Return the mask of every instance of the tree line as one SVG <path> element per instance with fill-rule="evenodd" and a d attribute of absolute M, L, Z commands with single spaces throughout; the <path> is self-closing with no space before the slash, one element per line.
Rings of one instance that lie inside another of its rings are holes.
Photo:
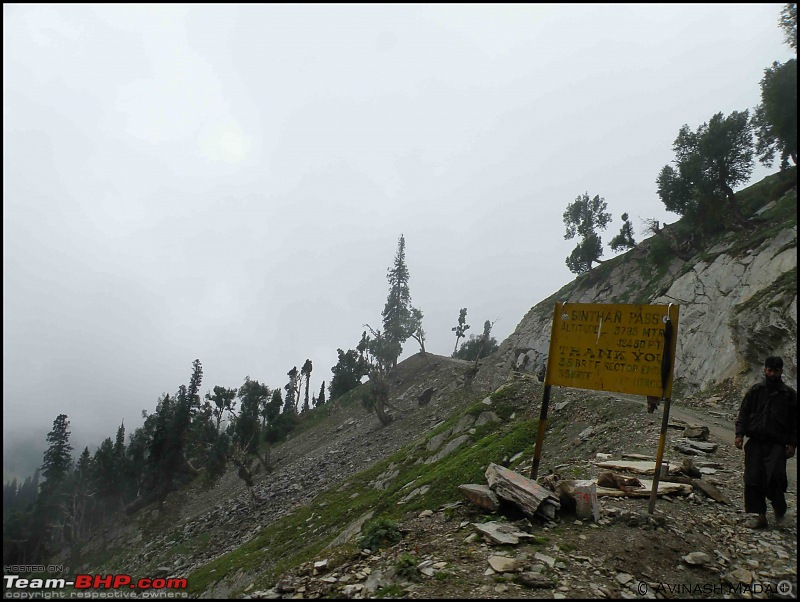
<path fill-rule="evenodd" d="M 287 371 L 288 383 L 275 389 L 247 376 L 239 388 L 215 386 L 201 398 L 203 368 L 199 359 L 194 360 L 187 384 L 180 385 L 175 393 L 161 395 L 153 412 L 142 411 L 143 423 L 127 437 L 124 423 L 91 454 L 87 446 L 74 460 L 68 415 L 59 413 L 48 436 L 41 469 L 21 484 L 15 479 L 3 487 L 4 564 L 37 564 L 67 546 L 75 563 L 79 557 L 81 545 L 98 529 L 151 503 L 162 507 L 169 493 L 196 479 L 210 487 L 232 466 L 255 504 L 263 500 L 257 486 L 258 475 L 273 470 L 271 448 L 287 437 L 310 413 L 359 386 L 366 375 L 369 380 L 361 399 L 385 426 L 393 419 L 386 409 L 399 356 L 408 338 L 418 341 L 422 355 L 426 354 L 422 311 L 411 306 L 408 269 L 405 258 L 405 239 L 401 234 L 393 265 L 388 269 L 389 293 L 382 314 L 382 330 L 366 324 L 357 348 L 338 352 L 339 360 L 331 370 L 333 374 L 327 396 L 324 380 L 317 392 L 311 393 L 312 360 Z M 497 349 L 497 341 L 490 335 L 491 323 L 487 320 L 483 334 L 462 344 L 452 357 L 474 360 L 477 371 L 478 360 Z M 467 329 L 465 307 L 460 313 L 456 347 Z"/>
<path fill-rule="evenodd" d="M 405 257 L 405 237 L 400 234 L 393 263 L 387 270 L 389 290 L 382 314 L 382 329 L 365 323 L 358 345 L 346 351 L 337 348 L 338 362 L 332 369 L 333 375 L 330 387 L 330 398 L 336 399 L 357 387 L 364 377 L 368 377 L 368 387 L 362 390 L 362 404 L 374 411 L 383 426 L 388 424 L 394 419 L 386 408 L 393 384 L 398 359 L 408 339 L 414 339 L 419 346 L 421 355 L 425 356 L 425 332 L 422 325 L 423 311 L 412 306 L 409 284 L 410 274 Z M 458 325 L 452 329 L 456 334 L 456 344 L 451 357 L 475 361 L 472 373 L 476 372 L 479 359 L 488 355 L 498 348 L 497 340 L 491 336 L 492 322 L 486 321 L 483 334 L 477 338 L 472 336 L 458 349 L 458 343 L 470 326 L 465 324 L 467 308 L 461 308 Z"/>
<path fill-rule="evenodd" d="M 721 111 L 694 130 L 687 124 L 682 126 L 673 144 L 675 155 L 674 165 L 664 165 L 656 180 L 657 192 L 666 209 L 683 217 L 683 237 L 667 237 L 657 220 L 645 220 L 648 232 L 662 237 L 657 249 L 666 249 L 670 254 L 686 257 L 690 251 L 701 246 L 710 234 L 749 227 L 751 223 L 743 214 L 733 188 L 748 181 L 754 168 L 756 155 L 763 165 L 771 168 L 776 156 L 780 157 L 781 174 L 785 174 L 790 161 L 797 166 L 797 59 L 791 59 L 785 63 L 775 62 L 765 69 L 761 83 L 761 103 L 753 110 L 735 111 L 726 117 Z M 579 238 L 577 245 L 565 261 L 571 272 L 578 274 L 590 272 L 594 263 L 602 263 L 603 247 L 599 232 L 606 229 L 611 220 L 606 201 L 598 195 L 592 197 L 586 192 L 568 205 L 563 215 L 563 221 L 566 227 L 565 239 Z M 778 23 L 785 35 L 785 42 L 797 52 L 797 3 L 788 3 L 782 9 Z M 622 230 L 610 241 L 611 250 L 618 251 L 635 247 L 633 228 L 627 213 L 622 213 Z M 787 179 L 785 186 L 795 183 Z"/>

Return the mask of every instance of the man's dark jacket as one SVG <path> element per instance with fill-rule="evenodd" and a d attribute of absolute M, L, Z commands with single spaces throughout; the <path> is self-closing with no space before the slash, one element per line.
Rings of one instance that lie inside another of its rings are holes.
<path fill-rule="evenodd" d="M 765 380 L 752 386 L 744 396 L 735 425 L 735 433 L 737 437 L 747 436 L 753 439 L 788 445 L 797 445 L 797 395 L 795 390 L 782 382 L 775 385 L 769 385 Z"/>

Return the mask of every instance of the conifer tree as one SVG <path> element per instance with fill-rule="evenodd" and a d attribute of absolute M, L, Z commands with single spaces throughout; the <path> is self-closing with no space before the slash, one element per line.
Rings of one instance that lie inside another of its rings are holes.
<path fill-rule="evenodd" d="M 333 374 L 329 388 L 329 399 L 333 400 L 350 391 L 361 384 L 361 380 L 368 372 L 366 353 L 367 341 L 365 332 L 362 337 L 358 350 L 349 349 L 346 353 L 341 348 L 337 349 L 338 359 L 337 364 L 330 369 Z"/>
<path fill-rule="evenodd" d="M 310 376 L 313 368 L 311 360 L 307 359 L 303 365 L 301 369 L 301 374 L 305 379 L 305 396 L 303 408 L 304 413 L 310 409 L 309 404 L 309 388 Z"/>
<path fill-rule="evenodd" d="M 244 482 L 254 501 L 260 501 L 253 488 L 255 484 L 254 480 L 258 467 L 254 467 L 253 462 L 257 461 L 260 466 L 268 470 L 270 465 L 268 444 L 263 458 L 259 455 L 259 450 L 262 439 L 262 430 L 260 420 L 260 410 L 267 404 L 265 400 L 269 397 L 271 390 L 266 386 L 248 377 L 239 391 L 239 397 L 241 401 L 239 414 L 232 420 L 232 441 L 227 451 L 228 458 L 238 469 L 238 475 Z"/>
<path fill-rule="evenodd" d="M 71 452 L 73 448 L 69 441 L 71 434 L 67 415 L 61 413 L 55 420 L 52 428 L 46 439 L 50 445 L 44 453 L 41 475 L 46 479 L 41 488 L 34 513 L 33 522 L 39 525 L 34 531 L 35 551 L 40 552 L 51 542 L 58 546 L 63 539 L 64 529 L 66 524 L 67 482 L 72 466 Z"/>
<path fill-rule="evenodd" d="M 409 273 L 405 260 L 405 241 L 402 233 L 399 239 L 393 266 L 388 269 L 389 292 L 383 312 L 383 352 L 389 362 L 390 367 L 396 366 L 398 358 L 402 351 L 402 345 L 411 335 L 413 329 L 412 324 L 412 309 L 410 304 Z"/>
<path fill-rule="evenodd" d="M 280 413 L 283 403 L 282 394 L 280 389 L 275 389 L 272 394 L 272 398 L 268 405 L 269 409 L 268 414 L 268 424 L 275 420 Z"/>
<path fill-rule="evenodd" d="M 3 490 L 3 512 L 4 518 L 12 509 L 16 507 L 16 499 L 19 486 L 15 476 L 11 481 L 5 482 Z"/>
<path fill-rule="evenodd" d="M 761 81 L 761 102 L 755 109 L 751 122 L 756 138 L 756 154 L 763 165 L 771 168 L 775 154 L 780 155 L 780 166 L 782 171 L 788 168 L 790 159 L 797 165 L 797 59 L 792 59 L 783 64 L 776 62 L 764 71 L 764 76 Z"/>
<path fill-rule="evenodd" d="M 284 404 L 283 413 L 297 413 L 296 402 L 297 404 L 298 371 L 295 365 L 287 374 L 289 377 L 289 382 L 284 387 L 287 393 Z"/>
<path fill-rule="evenodd" d="M 63 481 L 69 472 L 72 464 L 71 452 L 73 448 L 69 442 L 70 435 L 68 415 L 60 414 L 55 420 L 51 431 L 47 436 L 46 440 L 50 445 L 44 453 L 41 475 L 49 482 L 48 489 L 52 489 L 56 484 Z"/>
<path fill-rule="evenodd" d="M 234 428 L 233 443 L 241 448 L 247 455 L 258 456 L 259 444 L 261 439 L 260 416 L 261 407 L 270 392 L 269 388 L 255 380 L 251 380 L 248 375 L 239 391 L 240 405 L 240 411 L 234 422 Z"/>

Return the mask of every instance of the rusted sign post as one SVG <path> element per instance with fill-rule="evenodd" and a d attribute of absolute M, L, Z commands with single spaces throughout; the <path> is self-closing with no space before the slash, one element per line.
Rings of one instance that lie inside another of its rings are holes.
<path fill-rule="evenodd" d="M 676 304 L 660 305 L 601 304 L 555 303 L 538 432 L 530 478 L 536 479 L 540 462 L 551 389 L 552 385 L 658 397 L 664 400 L 664 415 L 651 497 L 651 513 L 661 465 L 673 378 L 679 308 Z"/>

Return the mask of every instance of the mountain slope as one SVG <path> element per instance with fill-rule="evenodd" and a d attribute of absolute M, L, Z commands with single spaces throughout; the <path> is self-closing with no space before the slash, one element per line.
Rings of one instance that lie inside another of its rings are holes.
<path fill-rule="evenodd" d="M 596 597 L 630 593 L 618 575 L 635 573 L 635 579 L 667 582 L 678 568 L 689 584 L 709 581 L 709 568 L 686 572 L 682 556 L 700 550 L 710 555 L 716 583 L 735 570 L 755 570 L 748 557 L 774 577 L 792 577 L 787 566 L 796 565 L 796 514 L 788 528 L 762 535 L 767 542 L 742 549 L 740 456 L 723 437 L 712 460 L 720 466 L 716 481 L 733 503 L 730 507 L 707 502 L 702 496 L 659 502 L 658 519 L 640 518 L 646 500 L 603 500 L 607 522 L 594 530 L 565 513 L 555 526 L 532 524 L 519 516 L 511 517 L 535 538 L 521 547 L 500 549 L 509 556 L 521 556 L 532 571 L 539 565 L 552 586 L 529 588 L 499 574 L 486 574 L 487 558 L 499 550 L 470 539 L 470 523 L 486 520 L 484 513 L 461 503 L 458 484 L 481 483 L 488 463 L 503 463 L 525 474 L 529 468 L 537 430 L 542 386 L 526 372 L 535 372 L 546 351 L 554 301 L 681 304 L 676 375 L 683 386 L 676 388 L 675 408 L 699 398 L 701 410 L 718 403 L 733 408 L 768 349 L 785 355 L 788 381 L 796 381 L 796 187 L 760 213 L 767 219 L 746 235 L 722 237 L 691 258 L 652 263 L 653 238 L 592 271 L 532 308 L 496 353 L 482 361 L 475 379 L 466 378 L 472 363 L 430 354 L 414 356 L 399 364 L 388 408 L 396 419 L 385 428 L 361 405 L 359 389 L 313 412 L 289 440 L 273 448 L 274 472 L 259 475 L 256 490 L 264 502 L 255 504 L 233 470 L 208 491 L 194 484 L 170 495 L 162 510 L 148 507 L 84 544 L 69 560 L 77 571 L 98 574 L 127 573 L 142 577 L 169 575 L 187 577 L 193 597 L 286 597 L 388 595 L 411 597 L 493 597 L 511 592 L 522 597 L 551 597 L 559 593 Z M 595 453 L 655 453 L 661 416 L 647 414 L 641 401 L 628 396 L 554 388 L 540 475 L 550 469 L 578 479 L 596 477 Z M 357 535 L 363 522 L 379 518 L 396 522 L 404 539 L 392 546 L 364 553 L 354 540 L 326 548 L 350 528 Z M 442 575 L 409 583 L 396 576 L 406 557 L 421 562 L 432 560 Z M 326 560 L 328 568 L 314 576 L 313 559 Z M 643 549 L 639 542 L 656 534 L 659 545 Z M 679 464 L 681 455 L 669 444 L 666 457 Z M 435 389 L 428 404 L 418 400 L 426 389 Z M 796 477 L 793 481 L 791 508 L 796 508 Z M 383 575 L 366 588 L 370 574 Z M 537 552 L 555 562 L 535 560 Z"/>
<path fill-rule="evenodd" d="M 785 359 L 784 379 L 797 387 L 797 292 L 796 279 L 797 257 L 797 186 L 783 196 L 758 208 L 752 217 L 759 222 L 750 230 L 727 233 L 710 242 L 708 247 L 686 259 L 673 255 L 659 255 L 658 236 L 647 239 L 635 248 L 581 276 L 549 298 L 534 306 L 500 347 L 499 353 L 507 368 L 535 373 L 546 364 L 554 302 L 596 303 L 679 304 L 680 312 L 675 368 L 675 382 L 678 394 L 688 395 L 730 381 L 739 392 L 760 375 L 766 355 L 780 355 Z M 677 224 L 664 227 L 663 237 L 667 237 Z"/>

